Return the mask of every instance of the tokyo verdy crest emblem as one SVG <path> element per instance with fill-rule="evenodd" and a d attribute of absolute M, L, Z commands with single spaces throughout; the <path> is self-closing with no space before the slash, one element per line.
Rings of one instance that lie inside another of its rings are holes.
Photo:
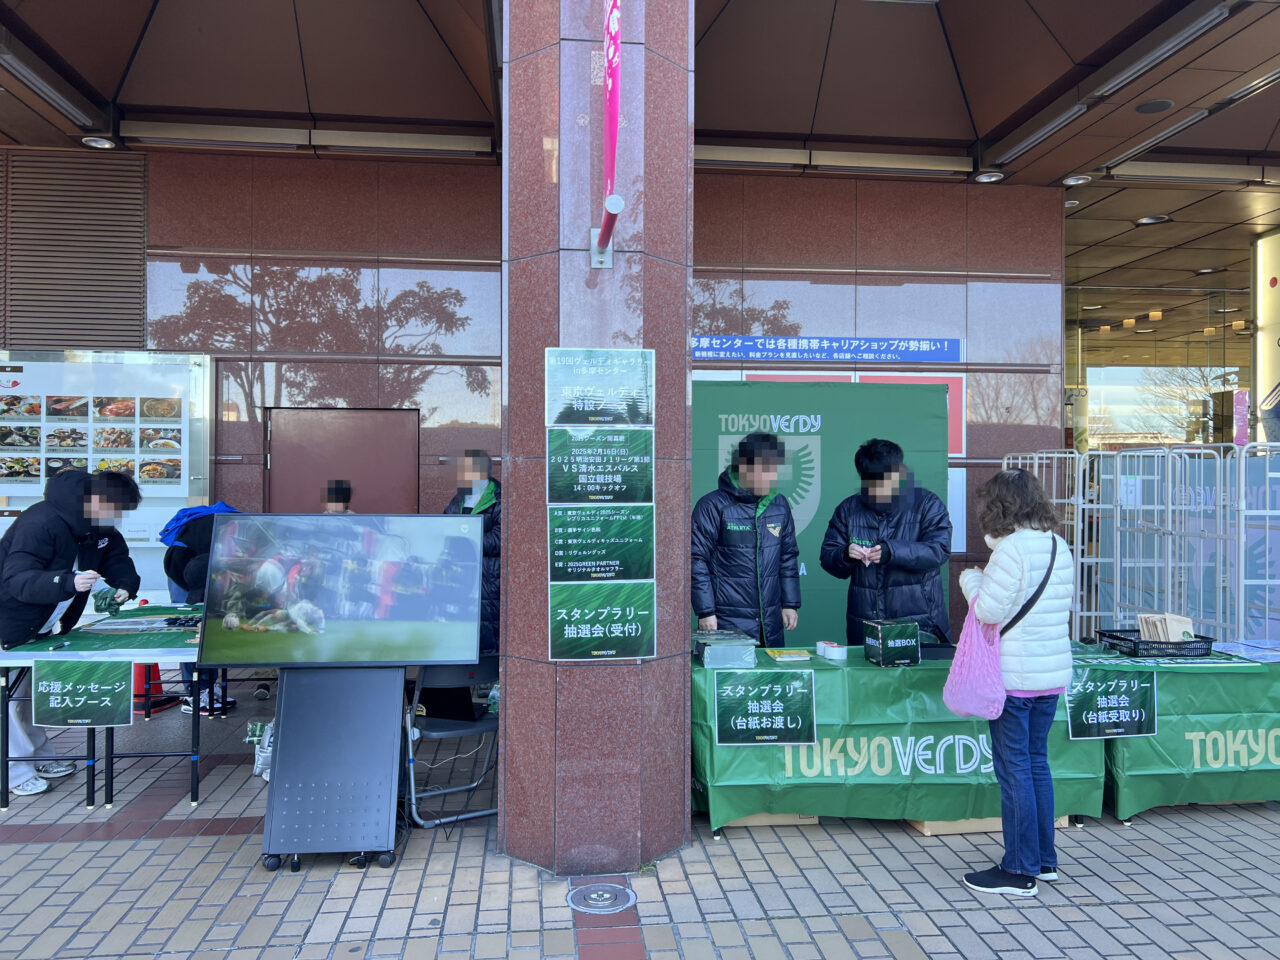
<path fill-rule="evenodd" d="M 821 437 L 817 433 L 803 434 L 780 433 L 779 437 L 785 445 L 785 462 L 779 472 L 778 492 L 786 496 L 792 512 L 796 535 L 801 535 L 814 520 L 821 501 Z M 737 444 L 742 438 L 742 434 L 721 434 L 719 438 L 719 462 L 726 466 L 730 464 Z"/>

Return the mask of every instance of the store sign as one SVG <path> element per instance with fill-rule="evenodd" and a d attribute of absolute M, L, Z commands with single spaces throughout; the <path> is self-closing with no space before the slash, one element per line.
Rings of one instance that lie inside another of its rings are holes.
<path fill-rule="evenodd" d="M 654 576 L 654 509 L 651 504 L 589 507 L 548 507 L 550 578 L 552 582 L 598 582 L 620 580 L 652 580 Z"/>
<path fill-rule="evenodd" d="M 0 496 L 38 496 L 48 478 L 66 469 L 124 472 L 135 478 L 145 495 L 150 487 L 169 497 L 187 497 L 189 484 L 190 396 L 191 371 L 188 363 L 127 364 L 102 362 L 34 362 L 11 365 L 0 379 Z"/>
<path fill-rule="evenodd" d="M 127 661 L 93 662 L 56 660 L 35 660 L 32 673 L 32 713 L 34 725 L 46 727 L 110 727 L 132 725 L 131 685 L 132 663 Z"/>
<path fill-rule="evenodd" d="M 546 350 L 546 385 L 549 624 L 549 659 L 575 661 L 644 658 L 656 656 L 656 618 L 654 490 L 654 350 L 553 349 Z"/>
<path fill-rule="evenodd" d="M 816 736 L 813 671 L 715 670 L 714 675 L 716 698 L 716 745 L 751 745 L 814 744 Z"/>
<path fill-rule="evenodd" d="M 1155 672 L 1116 671 L 1078 666 L 1073 672 L 1072 681 L 1067 691 L 1067 708 L 1070 740 L 1154 736 L 1157 731 L 1157 685 Z"/>
<path fill-rule="evenodd" d="M 955 363 L 963 361 L 962 341 L 958 339 L 878 338 L 827 338 L 748 336 L 698 336 L 691 337 L 691 351 L 693 360 L 723 360 L 795 362 L 838 362 Z"/>

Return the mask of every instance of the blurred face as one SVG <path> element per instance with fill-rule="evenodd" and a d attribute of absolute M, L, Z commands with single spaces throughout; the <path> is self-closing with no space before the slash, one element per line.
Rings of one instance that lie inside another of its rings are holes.
<path fill-rule="evenodd" d="M 780 464 L 776 461 L 768 460 L 759 460 L 752 463 L 745 463 L 740 466 L 739 473 L 739 480 L 742 487 L 756 496 L 767 496 L 775 487 L 777 482 Z"/>
<path fill-rule="evenodd" d="M 92 495 L 85 500 L 84 514 L 87 519 L 100 522 L 118 520 L 123 516 L 123 510 L 119 505 L 97 495 Z"/>
<path fill-rule="evenodd" d="M 487 471 L 473 458 L 465 457 L 458 460 L 457 481 L 459 488 L 469 488 L 487 480 Z"/>
<path fill-rule="evenodd" d="M 331 501 L 327 501 L 324 506 L 324 512 L 330 514 L 339 514 L 344 513 L 348 505 L 344 503 Z"/>
<path fill-rule="evenodd" d="M 867 494 L 874 501 L 880 503 L 890 502 L 899 492 L 901 486 L 902 470 L 897 470 L 889 473 L 869 478 L 866 483 Z"/>

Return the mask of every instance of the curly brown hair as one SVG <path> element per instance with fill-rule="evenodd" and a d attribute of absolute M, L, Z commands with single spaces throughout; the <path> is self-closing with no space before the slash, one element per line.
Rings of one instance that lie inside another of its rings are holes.
<path fill-rule="evenodd" d="M 1048 498 L 1039 479 L 1026 470 L 1014 468 L 1001 471 L 982 484 L 977 491 L 980 504 L 979 519 L 984 534 L 994 537 L 1005 537 L 1020 529 L 1026 528 L 1052 532 L 1063 523 Z"/>

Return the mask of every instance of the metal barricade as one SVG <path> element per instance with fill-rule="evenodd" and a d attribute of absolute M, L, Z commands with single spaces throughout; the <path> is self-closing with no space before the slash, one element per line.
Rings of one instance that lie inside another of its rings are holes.
<path fill-rule="evenodd" d="M 1170 585 L 1169 546 L 1170 536 L 1168 451 L 1162 448 L 1119 451 L 1116 456 L 1117 573 L 1115 607 L 1115 625 L 1122 628 L 1136 628 L 1138 614 L 1169 609 Z"/>
<path fill-rule="evenodd" d="M 1280 444 L 1251 444 L 1241 448 L 1237 461 L 1238 534 L 1235 545 L 1234 585 L 1240 643 L 1247 649 L 1280 651 Z"/>
<path fill-rule="evenodd" d="M 1117 455 L 1111 452 L 1090 452 L 1080 455 L 1078 462 L 1075 535 L 1073 551 L 1076 561 L 1076 598 L 1072 635 L 1076 638 L 1096 638 L 1099 630 L 1116 628 L 1118 513 Z"/>
<path fill-rule="evenodd" d="M 1238 530 L 1236 469 L 1239 461 L 1234 446 L 1195 446 L 1166 450 L 1168 486 L 1168 591 L 1166 605 L 1160 609 L 1190 617 L 1195 631 L 1229 643 L 1237 638 L 1236 604 L 1232 578 Z"/>

